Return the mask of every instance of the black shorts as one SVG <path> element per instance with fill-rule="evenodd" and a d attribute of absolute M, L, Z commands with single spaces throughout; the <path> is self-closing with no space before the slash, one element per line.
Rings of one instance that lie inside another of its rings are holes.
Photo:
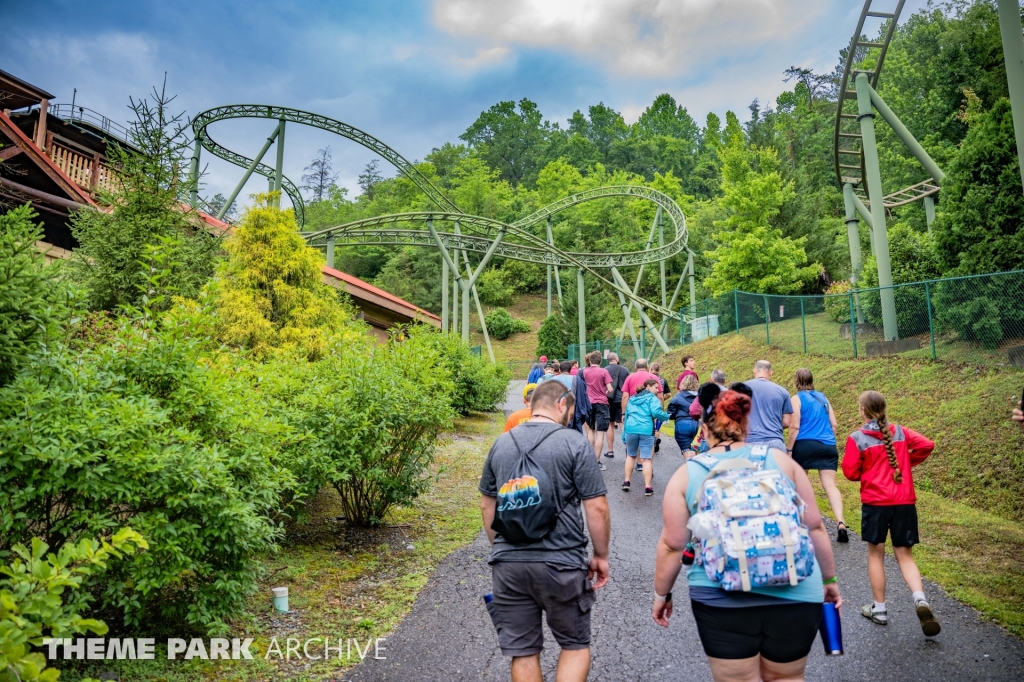
<path fill-rule="evenodd" d="M 500 647 L 504 656 L 519 657 L 531 656 L 541 652 L 543 647 L 542 611 L 546 616 L 547 623 L 559 647 L 566 650 L 581 650 L 589 647 L 591 636 L 591 611 L 596 596 L 585 569 L 559 569 L 542 562 L 499 562 L 492 565 L 492 584 L 493 600 L 487 607 L 497 632 Z"/>
<path fill-rule="evenodd" d="M 795 440 L 792 454 L 794 461 L 800 465 L 805 471 L 816 470 L 837 470 L 839 458 L 837 447 L 834 443 L 830 445 L 817 440 Z"/>
<path fill-rule="evenodd" d="M 789 602 L 778 605 L 733 608 L 711 606 L 695 601 L 690 601 L 701 641 L 706 655 L 713 658 L 734 660 L 749 658 L 759 655 L 774 663 L 789 663 L 808 656 L 817 635 L 822 613 L 822 604 Z"/>
<path fill-rule="evenodd" d="M 603 432 L 607 431 L 610 423 L 609 416 L 609 405 L 601 403 L 593 403 L 591 406 L 591 411 L 589 416 L 586 421 L 587 426 L 593 431 L 599 432 Z"/>
<path fill-rule="evenodd" d="M 622 418 L 621 397 L 620 400 L 611 400 L 609 407 L 609 413 L 610 425 L 622 424 Z"/>
<path fill-rule="evenodd" d="M 885 544 L 887 535 L 890 535 L 893 547 L 911 547 L 919 542 L 918 518 L 915 504 L 893 505 L 886 506 L 862 504 L 862 519 L 861 534 L 862 540 L 872 544 Z"/>

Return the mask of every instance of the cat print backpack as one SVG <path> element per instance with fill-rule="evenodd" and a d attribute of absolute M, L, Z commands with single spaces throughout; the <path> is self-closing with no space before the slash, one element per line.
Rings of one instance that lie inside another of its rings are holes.
<path fill-rule="evenodd" d="M 710 454 L 698 455 L 691 460 L 710 471 L 699 492 L 696 513 L 692 513 L 688 526 L 700 543 L 696 561 L 703 566 L 708 577 L 726 591 L 749 591 L 754 587 L 795 585 L 813 573 L 815 556 L 808 530 L 801 520 L 804 504 L 791 481 L 780 470 L 764 470 L 763 466 L 768 453 L 768 445 L 751 446 L 749 456 L 722 460 Z"/>

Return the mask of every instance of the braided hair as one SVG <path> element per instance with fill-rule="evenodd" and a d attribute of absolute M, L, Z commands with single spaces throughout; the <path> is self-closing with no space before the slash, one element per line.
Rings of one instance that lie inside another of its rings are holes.
<path fill-rule="evenodd" d="M 878 424 L 888 457 L 889 463 L 893 470 L 893 480 L 898 484 L 902 482 L 902 474 L 899 468 L 892 437 L 886 417 L 886 401 L 884 396 L 876 391 L 866 391 L 859 397 L 859 403 L 865 417 L 870 420 L 875 420 Z"/>

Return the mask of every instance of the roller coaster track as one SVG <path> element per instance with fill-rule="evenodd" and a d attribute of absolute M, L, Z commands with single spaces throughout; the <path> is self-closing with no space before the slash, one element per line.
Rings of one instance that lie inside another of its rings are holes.
<path fill-rule="evenodd" d="M 904 4 L 906 0 L 896 0 L 896 7 L 890 11 L 874 9 L 883 4 L 891 8 L 893 0 L 882 2 L 875 0 L 866 0 L 850 43 L 839 87 L 840 96 L 834 126 L 834 160 L 836 176 L 840 186 L 849 183 L 853 185 L 857 194 L 868 203 L 864 189 L 865 168 L 856 108 L 857 94 L 853 81 L 857 74 L 863 71 L 852 68 L 866 49 L 870 58 L 873 50 L 876 57 L 873 68 L 866 70 L 872 88 L 876 88 L 881 70 Z M 938 184 L 930 180 L 921 182 L 883 197 L 883 204 L 887 209 L 902 206 L 935 194 L 940 190 Z M 888 21 L 884 35 L 880 42 L 866 41 L 863 36 L 864 25 L 867 18 L 878 18 Z M 852 113 L 846 105 L 849 101 L 854 104 Z"/>
<path fill-rule="evenodd" d="M 656 312 L 667 318 L 678 315 L 668 307 L 640 298 L 629 289 L 604 276 L 598 269 L 636 266 L 667 260 L 686 249 L 687 233 L 685 217 L 679 206 L 665 193 L 643 186 L 613 186 L 597 188 L 563 198 L 513 223 L 507 223 L 465 213 L 408 160 L 376 138 L 350 125 L 325 116 L 290 108 L 271 105 L 243 104 L 221 106 L 199 113 L 191 122 L 197 143 L 219 158 L 268 178 L 276 178 L 276 169 L 228 149 L 214 140 L 207 129 L 214 123 L 231 119 L 256 118 L 307 125 L 345 137 L 377 153 L 413 183 L 438 207 L 437 211 L 385 215 L 304 233 L 304 237 L 311 246 L 325 246 L 330 238 L 335 245 L 407 245 L 437 247 L 437 241 L 431 233 L 433 222 L 455 223 L 469 234 L 442 232 L 437 235 L 446 247 L 559 267 L 574 267 L 587 271 L 606 285 L 642 308 Z M 654 202 L 670 220 L 675 231 L 672 241 L 660 247 L 640 251 L 603 254 L 566 252 L 533 234 L 529 228 L 564 210 L 584 202 L 612 197 L 640 199 Z M 304 204 L 297 186 L 281 174 L 281 190 L 290 197 L 299 225 L 304 223 Z M 429 231 L 407 229 L 408 225 L 426 223 Z"/>

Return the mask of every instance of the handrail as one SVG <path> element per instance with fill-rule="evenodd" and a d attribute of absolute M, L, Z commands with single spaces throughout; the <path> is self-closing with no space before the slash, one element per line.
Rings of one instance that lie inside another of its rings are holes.
<path fill-rule="evenodd" d="M 47 110 L 48 114 L 67 121 L 85 123 L 97 128 L 110 135 L 126 143 L 131 144 L 129 132 L 126 127 L 91 109 L 77 105 L 59 103 L 50 105 Z"/>

